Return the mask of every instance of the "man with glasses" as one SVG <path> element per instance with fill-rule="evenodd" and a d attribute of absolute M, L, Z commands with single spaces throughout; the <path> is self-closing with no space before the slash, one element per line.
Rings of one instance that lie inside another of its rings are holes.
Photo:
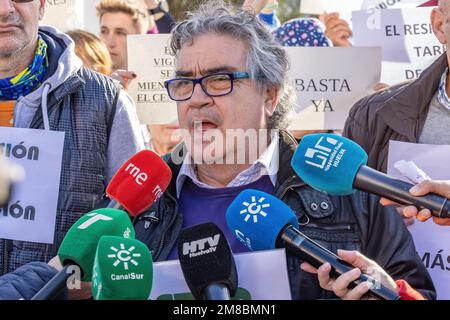
<path fill-rule="evenodd" d="M 391 208 L 382 208 L 376 197 L 360 192 L 348 197 L 335 197 L 326 195 L 307 186 L 297 177 L 289 163 L 298 144 L 286 130 L 295 94 L 290 94 L 287 83 L 288 60 L 285 50 L 278 45 L 263 23 L 250 12 L 233 10 L 219 1 L 209 1 L 173 29 L 171 47 L 177 58 L 175 77 L 165 83 L 169 96 L 177 102 L 179 122 L 184 135 L 184 144 L 175 150 L 168 162 L 174 174 L 170 186 L 161 198 L 135 222 L 136 238 L 147 244 L 155 261 L 177 259 L 177 239 L 183 228 L 206 222 L 214 222 L 223 230 L 234 253 L 247 251 L 226 226 L 225 215 L 226 209 L 238 194 L 245 189 L 257 189 L 277 196 L 291 207 L 298 216 L 303 232 L 335 253 L 338 249 L 359 250 L 379 264 L 360 256 L 355 260 L 355 252 L 339 251 L 340 256 L 366 271 L 365 266 L 377 270 L 394 290 L 400 290 L 402 281 L 397 283 L 380 268 L 385 269 L 396 281 L 406 280 L 428 298 L 435 298 L 433 285 L 427 271 L 417 255 L 411 238 L 400 218 Z M 293 299 L 314 299 L 340 297 L 347 299 L 360 299 L 368 290 L 367 283 L 349 290 L 347 284 L 357 276 L 356 271 L 342 276 L 334 287 L 321 288 L 316 276 L 305 271 L 316 271 L 304 266 L 300 268 L 301 260 L 287 253 L 287 262 Z M 321 280 L 327 272 L 326 268 L 319 273 Z M 334 294 L 327 290 L 334 289 Z"/>
<path fill-rule="evenodd" d="M 68 229 L 80 216 L 91 211 L 102 197 L 107 184 L 119 167 L 130 157 L 144 147 L 133 102 L 120 86 L 108 78 L 85 68 L 75 54 L 73 41 L 65 34 L 51 27 L 39 27 L 38 22 L 43 17 L 45 9 L 45 0 L 0 0 L 0 125 L 14 134 L 16 128 L 27 128 L 34 129 L 34 135 L 40 135 L 43 130 L 65 132 L 65 138 L 62 159 L 62 167 L 56 216 L 55 236 L 53 244 L 45 244 L 6 240 L 0 240 L 0 274 L 10 272 L 29 262 L 38 261 L 47 262 L 56 255 L 59 246 Z"/>

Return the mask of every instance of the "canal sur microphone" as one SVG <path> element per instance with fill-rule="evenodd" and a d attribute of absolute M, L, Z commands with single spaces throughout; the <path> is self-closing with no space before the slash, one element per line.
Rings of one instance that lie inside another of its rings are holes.
<path fill-rule="evenodd" d="M 108 208 L 95 210 L 90 213 L 83 216 L 70 228 L 63 240 L 58 252 L 58 256 L 64 268 L 41 289 L 31 300 L 49 300 L 58 295 L 61 290 L 63 290 L 67 280 L 78 267 L 82 275 L 81 281 L 91 282 L 92 277 L 92 270 L 97 246 L 101 237 L 105 235 L 118 236 L 128 238 L 134 238 L 135 234 L 133 226 L 128 215 L 123 211 L 115 209 Z"/>
<path fill-rule="evenodd" d="M 450 201 L 443 197 L 434 194 L 418 197 L 411 195 L 409 191 L 414 185 L 395 179 L 383 173 L 366 166 L 368 156 L 358 144 L 346 138 L 332 134 L 311 134 L 303 137 L 291 161 L 291 166 L 302 180 L 313 188 L 332 195 L 348 195 L 354 193 L 355 189 L 378 195 L 404 205 L 414 205 L 421 209 L 429 208 L 433 216 L 443 218 L 450 218 Z"/>
<path fill-rule="evenodd" d="M 125 238 L 117 236 L 103 236 L 100 240 L 96 251 L 92 275 L 92 295 L 95 300 L 148 300 L 151 292 L 153 279 L 153 265 L 152 256 L 149 250 L 145 244 L 135 239 Z"/>
<path fill-rule="evenodd" d="M 274 196 L 257 190 L 248 189 L 241 192 L 227 209 L 226 218 L 228 226 L 235 236 L 249 249 L 253 251 L 274 249 L 278 247 L 284 247 L 293 254 L 317 268 L 327 262 L 331 265 L 330 277 L 336 278 L 345 273 L 355 268 L 333 253 L 309 238 L 298 230 L 299 225 L 297 218 L 289 206 Z M 372 277 L 362 273 L 358 280 L 354 280 L 351 286 L 355 286 L 363 282 L 368 282 L 372 284 L 370 292 L 381 299 L 395 300 L 400 299 L 396 292 L 386 287 Z"/>
<path fill-rule="evenodd" d="M 178 254 L 182 271 L 187 284 L 196 300 L 228 300 L 236 294 L 238 283 L 238 277 L 233 255 L 225 236 L 218 226 L 211 222 L 184 229 L 181 233 L 178 245 Z"/>
<path fill-rule="evenodd" d="M 145 211 L 164 193 L 170 182 L 172 174 L 168 165 L 154 152 L 147 150 L 142 150 L 129 159 L 117 172 L 111 180 L 105 192 L 112 201 L 109 203 L 108 208 L 113 208 L 126 210 L 130 216 L 136 216 Z"/>

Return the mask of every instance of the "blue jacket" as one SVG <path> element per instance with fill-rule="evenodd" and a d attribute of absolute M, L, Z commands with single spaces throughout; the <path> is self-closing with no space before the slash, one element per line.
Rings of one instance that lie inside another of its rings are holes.
<path fill-rule="evenodd" d="M 40 262 L 35 262 L 24 265 L 13 272 L 0 277 L 0 300 L 18 300 L 22 299 L 29 300 L 52 278 L 57 274 L 57 270 L 47 264 Z M 58 298 L 61 299 L 65 299 L 66 293 Z"/>

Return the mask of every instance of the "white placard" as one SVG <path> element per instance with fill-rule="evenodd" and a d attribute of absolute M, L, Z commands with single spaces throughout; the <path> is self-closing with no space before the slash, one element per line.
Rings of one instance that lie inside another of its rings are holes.
<path fill-rule="evenodd" d="M 323 48 L 285 47 L 290 58 L 291 66 L 289 73 L 289 79 L 297 94 L 297 104 L 295 117 L 289 129 L 296 130 L 343 129 L 349 110 L 355 102 L 374 91 L 375 85 L 379 83 L 381 70 L 381 48 Z"/>
<path fill-rule="evenodd" d="M 345 13 L 353 11 L 372 9 L 386 9 L 401 8 L 416 7 L 427 2 L 426 0 L 301 0 L 300 5 L 300 12 L 306 14 L 314 14 L 319 15 L 326 12 L 329 13 L 334 12 Z"/>
<path fill-rule="evenodd" d="M 394 84 L 415 78 L 445 51 L 445 46 L 439 43 L 433 32 L 430 20 L 430 16 L 432 8 L 428 7 L 424 8 L 383 10 L 378 10 L 376 14 L 365 11 L 361 11 L 353 12 L 353 26 L 354 42 L 355 46 L 381 46 L 383 49 L 383 67 L 381 81 L 388 84 Z"/>
<path fill-rule="evenodd" d="M 3 150 L 3 156 L 10 161 L 23 167 L 25 172 L 25 180 L 15 185 L 10 201 L 7 205 L 0 208 L 0 238 L 41 243 L 53 243 L 60 181 L 64 138 L 64 132 L 0 127 L 0 154 Z"/>
<path fill-rule="evenodd" d="M 141 124 L 169 124 L 177 121 L 177 114 L 176 103 L 171 101 L 164 87 L 164 81 L 173 77 L 175 68 L 175 58 L 172 54 L 168 45 L 171 34 L 149 34 L 147 35 L 136 35 L 128 36 L 128 69 L 137 73 L 137 78 L 130 83 L 129 92 L 136 104 L 138 116 L 140 120 Z"/>
<path fill-rule="evenodd" d="M 46 0 L 45 12 L 44 17 L 40 24 L 45 25 L 49 25 L 55 27 L 63 32 L 75 29 L 83 29 L 84 25 L 84 1 L 78 0 Z"/>
<path fill-rule="evenodd" d="M 437 298 L 441 300 L 450 300 L 450 227 L 436 225 L 431 220 L 425 223 L 414 221 L 414 224 L 408 228 L 413 237 L 416 248 L 432 278 L 437 292 Z M 450 146 L 446 145 L 432 145 L 407 143 L 396 141 L 390 141 L 388 163 L 388 174 L 393 177 L 409 182 L 394 167 L 394 163 L 400 160 L 413 161 L 421 169 L 433 179 L 446 180 L 450 180 L 450 172 L 447 162 L 442 159 L 450 159 Z"/>
<path fill-rule="evenodd" d="M 238 276 L 238 289 L 235 299 L 250 300 L 292 300 L 291 295 L 287 270 L 285 250 L 283 249 L 237 254 L 234 255 Z M 150 298 L 152 300 L 183 300 L 194 299 L 186 283 L 178 260 L 171 261 L 155 263 L 153 267 L 153 286 Z"/>

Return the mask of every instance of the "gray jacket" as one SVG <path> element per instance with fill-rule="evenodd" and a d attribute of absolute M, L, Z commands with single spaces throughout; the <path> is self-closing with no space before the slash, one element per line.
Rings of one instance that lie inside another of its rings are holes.
<path fill-rule="evenodd" d="M 285 132 L 280 132 L 280 167 L 275 188 L 275 196 L 287 203 L 298 217 L 303 233 L 334 253 L 339 249 L 356 250 L 374 260 L 396 280 L 403 279 L 429 299 L 436 297 L 432 281 L 425 267 L 418 256 L 411 236 L 402 220 L 393 208 L 380 206 L 378 197 L 361 192 L 357 192 L 350 196 L 330 196 L 309 187 L 297 176 L 289 164 L 297 146 L 295 139 Z M 135 220 L 136 239 L 146 243 L 152 252 L 155 261 L 163 261 L 167 258 L 172 248 L 176 244 L 183 225 L 183 212 L 180 212 L 176 196 L 175 183 L 180 167 L 168 161 L 173 173 L 171 184 L 163 196 L 143 215 Z M 291 291 L 293 299 L 324 299 L 337 298 L 331 292 L 321 289 L 316 276 L 300 270 L 302 259 L 287 253 L 287 262 Z"/>
<path fill-rule="evenodd" d="M 67 231 L 78 218 L 94 209 L 99 200 L 101 200 L 108 182 L 120 166 L 129 158 L 144 147 L 139 124 L 132 100 L 118 85 L 109 78 L 83 67 L 81 61 L 75 54 L 73 41 L 66 35 L 50 27 L 41 27 L 40 32 L 48 46 L 49 67 L 43 84 L 35 91 L 17 101 L 15 109 L 14 126 L 41 130 L 47 129 L 65 132 L 65 137 L 54 243 L 50 245 L 16 241 L 0 240 L 0 270 L 4 275 L 29 262 L 38 261 L 46 262 L 56 255 L 60 244 Z"/>

